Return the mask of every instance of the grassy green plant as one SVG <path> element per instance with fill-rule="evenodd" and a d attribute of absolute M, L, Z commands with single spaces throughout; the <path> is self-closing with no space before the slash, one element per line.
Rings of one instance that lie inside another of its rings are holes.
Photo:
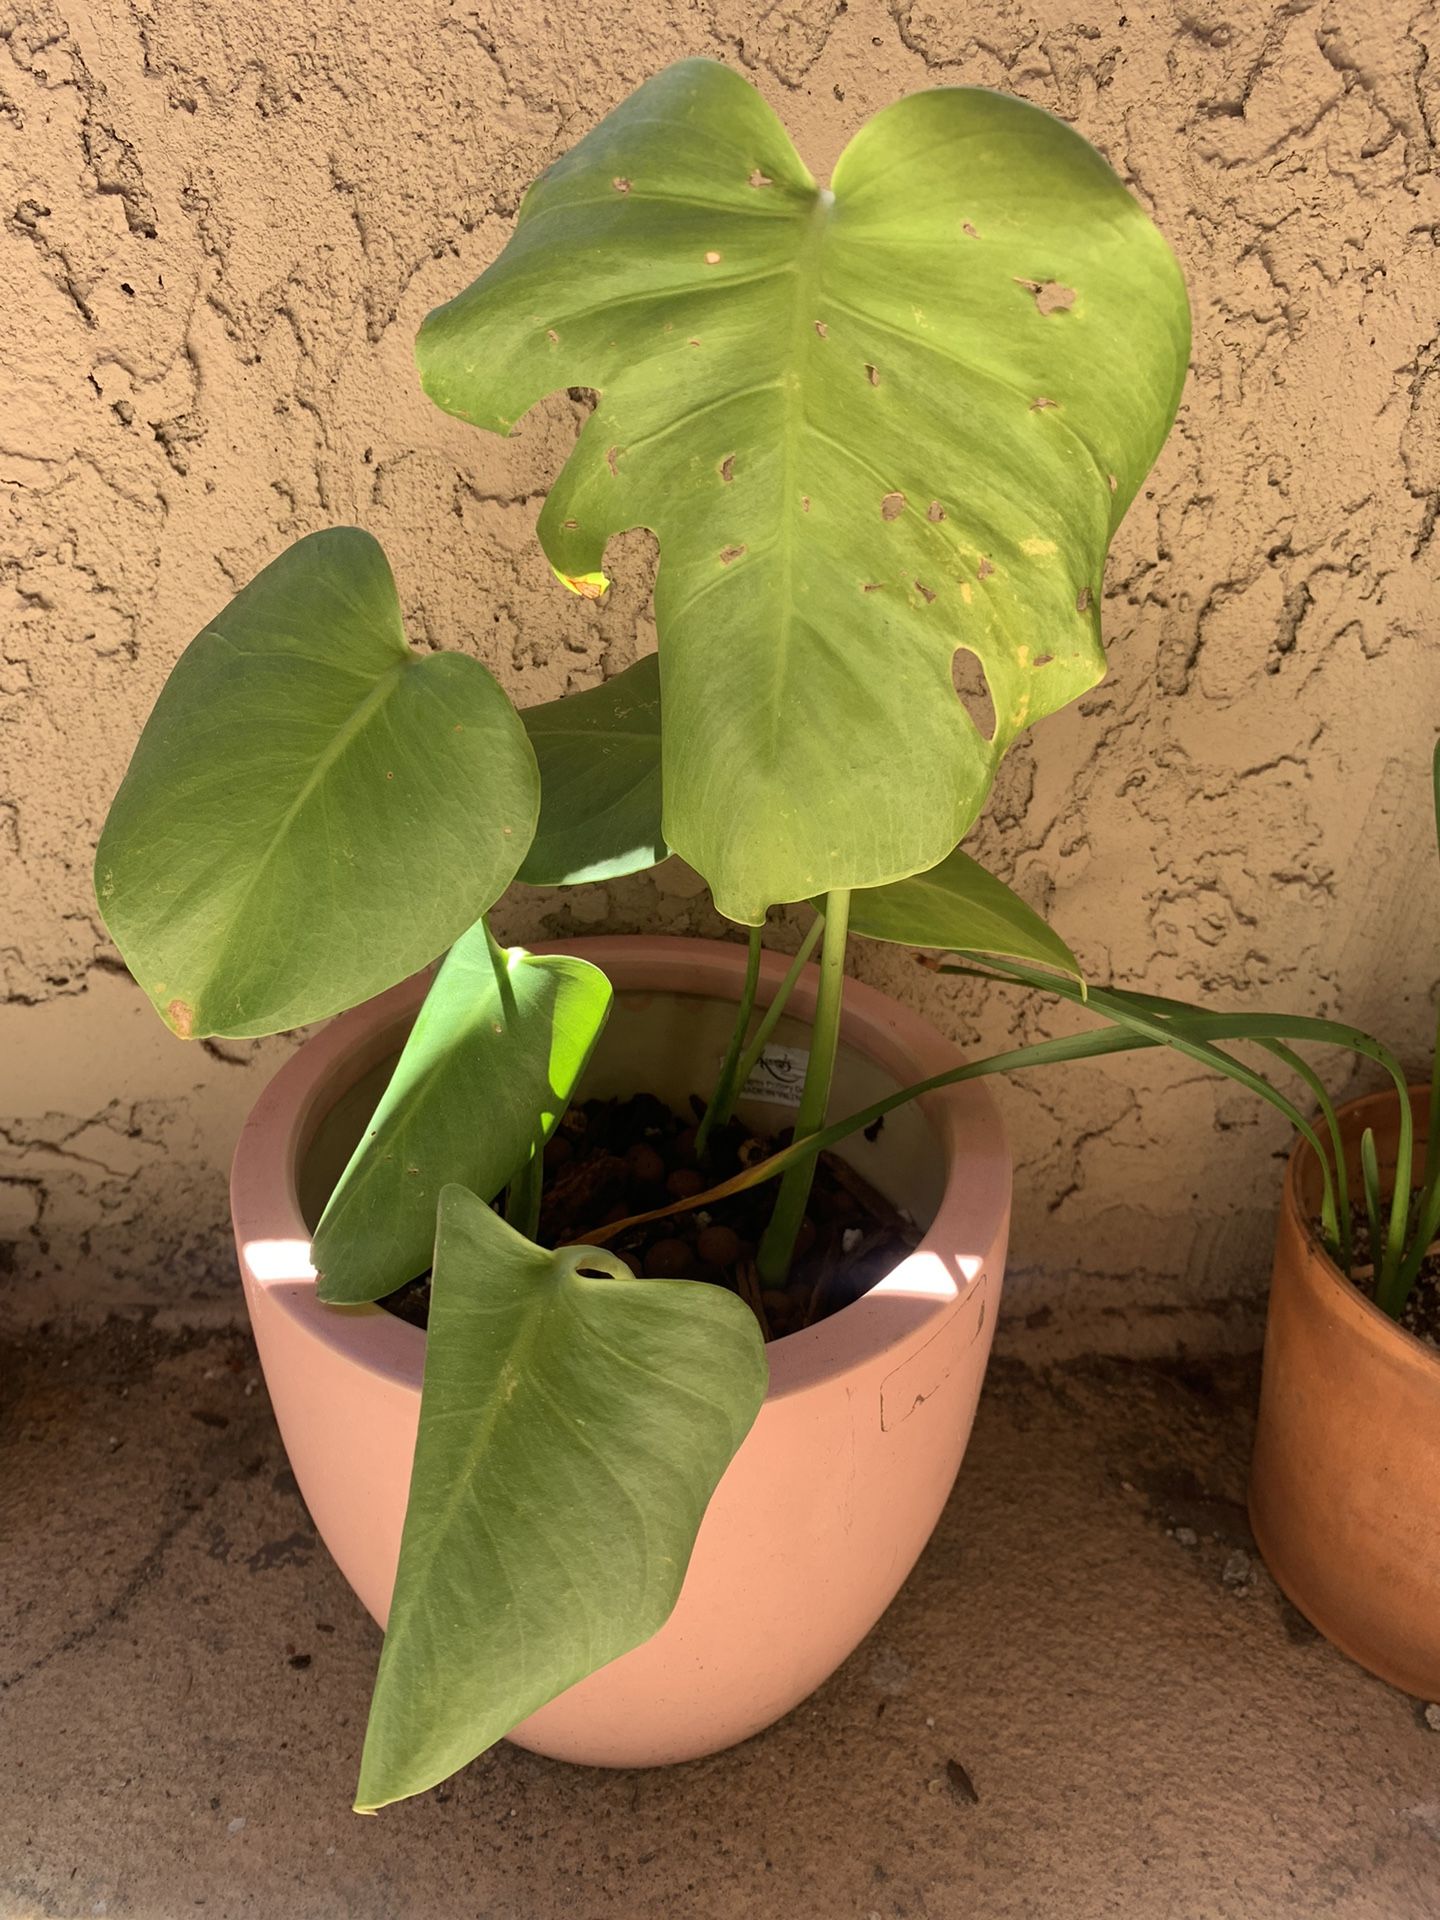
<path fill-rule="evenodd" d="M 594 967 L 501 949 L 487 917 L 509 883 L 571 886 L 631 873 L 680 852 L 750 941 L 746 988 L 701 1136 L 725 1118 L 814 949 L 820 982 L 802 1103 L 760 1260 L 767 1280 L 785 1276 L 828 1114 L 850 933 L 1050 969 L 1080 990 L 1074 956 L 1022 902 L 957 849 L 1019 732 L 1074 700 L 1102 677 L 1101 580 L 1109 543 L 1166 437 L 1184 381 L 1190 326 L 1183 280 L 1165 242 L 1110 168 L 1078 134 L 1030 105 L 982 90 L 944 89 L 900 100 L 862 127 L 822 189 L 759 94 L 723 65 L 688 60 L 651 79 L 536 181 L 500 258 L 422 326 L 417 352 L 424 388 L 451 413 L 502 434 L 547 393 L 588 387 L 597 402 L 539 517 L 539 539 L 565 588 L 598 599 L 609 536 L 642 525 L 658 537 L 657 652 L 605 684 L 518 714 L 477 659 L 407 646 L 390 568 L 368 533 L 340 527 L 300 540 L 209 622 L 179 661 L 142 735 L 97 850 L 96 891 L 115 943 L 164 1018 L 183 1037 L 274 1033 L 352 1006 L 444 955 L 428 1000 L 313 1238 L 320 1296 L 337 1306 L 385 1297 L 433 1263 L 434 1295 L 414 1482 L 359 1801 L 366 1810 L 430 1785 L 574 1679 L 658 1627 L 674 1597 L 706 1501 L 757 1406 L 765 1365 L 757 1324 L 715 1288 L 634 1279 L 608 1253 L 556 1256 L 535 1248 L 545 1138 L 562 1115 L 606 1018 L 610 987 Z M 778 994 L 762 1014 L 755 992 L 767 915 L 809 901 L 819 914 Z M 601 1514 L 618 1561 L 664 1536 L 666 1580 L 609 1579 L 588 1518 Z M 643 1429 L 680 1470 L 633 1478 L 618 1437 Z M 989 713 L 956 692 L 959 652 L 983 672 Z M 518 1462 L 527 1475 L 529 1519 L 502 1506 L 501 1479 Z M 650 1343 L 653 1366 L 608 1365 L 606 1343 Z M 475 1636 L 472 1622 L 502 1611 L 519 1640 Z"/>
<path fill-rule="evenodd" d="M 1294 1048 L 1303 1043 L 1372 1061 L 1387 1077 L 1396 1100 L 1397 1146 L 1387 1206 L 1373 1133 L 1366 1128 L 1360 1143 L 1363 1195 L 1376 1305 L 1398 1320 L 1440 1231 L 1440 1015 L 1432 1052 L 1424 1161 L 1416 1174 L 1413 1112 L 1407 1076 L 1396 1053 L 1372 1035 L 1350 1024 L 1297 1013 L 1208 1011 L 1179 1000 L 1087 983 L 1054 966 L 965 952 L 957 940 L 935 971 L 1061 998 L 1081 1007 L 1102 1023 L 1090 1031 L 1010 1049 L 906 1088 L 785 1147 L 781 1152 L 680 1203 L 695 1209 L 764 1181 L 791 1177 L 825 1151 L 923 1094 L 960 1083 L 1161 1046 L 1229 1078 L 1279 1110 L 1312 1149 L 1321 1172 L 1321 1235 L 1341 1270 L 1352 1276 L 1356 1268 L 1345 1145 L 1337 1113 L 1319 1074 Z M 1247 1043 L 1294 1074 L 1316 1105 L 1310 1118 L 1268 1073 L 1229 1052 L 1221 1043 Z M 1438 743 L 1432 761 L 1432 806 L 1438 852 L 1440 848 L 1440 747 Z M 597 1240 L 612 1237 L 634 1222 L 624 1221 L 595 1230 Z M 680 1210 L 678 1205 L 654 1210 L 647 1220 Z"/>

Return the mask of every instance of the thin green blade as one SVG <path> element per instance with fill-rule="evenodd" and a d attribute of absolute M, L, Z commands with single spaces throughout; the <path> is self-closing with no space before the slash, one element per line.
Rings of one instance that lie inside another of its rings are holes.
<path fill-rule="evenodd" d="M 394 581 L 378 543 L 357 528 L 337 528 L 303 538 L 264 570 L 193 640 L 169 677 L 132 757 L 99 842 L 94 880 L 102 915 L 128 966 L 172 1029 L 183 1037 L 259 1035 L 294 1027 L 354 1005 L 427 964 L 494 902 L 518 869 L 538 816 L 539 779 L 524 729 L 502 690 L 477 660 L 455 653 L 415 654 L 405 642 Z"/>
<path fill-rule="evenodd" d="M 489 1201 L 552 1130 L 563 1114 L 607 1019 L 613 992 L 601 970 L 578 958 L 495 948 L 482 921 L 452 947 L 435 978 L 385 1092 L 316 1229 L 312 1249 L 322 1299 L 339 1304 L 379 1299 L 424 1271 L 432 1257 L 438 1194 L 450 1182 L 459 1182 Z"/>
<path fill-rule="evenodd" d="M 758 1323 L 737 1295 L 699 1282 L 636 1279 L 615 1256 L 595 1248 L 540 1249 L 519 1236 L 472 1194 L 452 1185 L 441 1196 L 419 1437 L 394 1594 L 365 1744 L 356 1806 L 365 1812 L 426 1789 L 460 1768 L 560 1691 L 656 1633 L 674 1606 L 705 1507 L 765 1397 L 767 1369 Z"/>

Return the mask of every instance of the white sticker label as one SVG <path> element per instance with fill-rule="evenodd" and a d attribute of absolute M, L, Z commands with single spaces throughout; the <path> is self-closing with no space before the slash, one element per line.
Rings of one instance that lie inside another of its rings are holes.
<path fill-rule="evenodd" d="M 770 1104 L 793 1108 L 799 1105 L 809 1058 L 809 1049 L 778 1045 L 765 1047 L 741 1090 L 741 1097 L 763 1101 Z"/>

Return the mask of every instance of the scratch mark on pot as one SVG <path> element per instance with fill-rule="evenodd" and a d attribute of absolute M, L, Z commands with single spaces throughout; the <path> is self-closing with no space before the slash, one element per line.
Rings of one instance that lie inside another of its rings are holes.
<path fill-rule="evenodd" d="M 894 522 L 904 511 L 907 503 L 905 493 L 898 491 L 892 491 L 884 496 L 881 503 L 882 518 L 888 522 Z"/>
<path fill-rule="evenodd" d="M 721 551 L 719 556 L 721 563 L 728 566 L 746 553 L 747 547 L 742 544 L 728 546 Z"/>

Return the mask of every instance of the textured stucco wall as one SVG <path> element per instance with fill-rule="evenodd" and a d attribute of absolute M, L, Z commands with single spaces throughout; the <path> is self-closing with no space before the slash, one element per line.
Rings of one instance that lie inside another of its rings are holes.
<path fill-rule="evenodd" d="M 1193 373 L 1175 436 L 1117 542 L 1105 595 L 1111 678 L 1013 755 L 976 848 L 1045 910 L 1099 974 L 1242 1004 L 1278 998 L 1382 1025 L 1418 1065 L 1435 981 L 1439 902 L 1424 811 L 1425 761 L 1436 718 L 1435 518 L 1440 495 L 1440 196 L 1433 167 L 1440 94 L 1434 10 L 1398 0 L 1144 4 L 1142 0 L 590 0 L 590 4 L 245 0 L 0 4 L 0 488 L 0 753 L 0 1253 L 14 1317 L 142 1303 L 221 1312 L 234 1300 L 225 1244 L 225 1160 L 237 1121 L 289 1041 L 185 1047 L 164 1034 L 109 952 L 88 888 L 94 837 L 135 735 L 173 660 L 207 614 L 298 533 L 341 519 L 365 524 L 390 550 L 412 635 L 475 648 L 523 704 L 591 683 L 653 644 L 645 540 L 612 551 L 615 592 L 598 608 L 555 590 L 531 536 L 538 504 L 577 422 L 567 400 L 541 408 L 508 443 L 476 435 L 423 402 L 409 362 L 417 322 L 497 254 L 527 179 L 648 73 L 685 52 L 711 53 L 751 75 L 822 172 L 867 115 L 904 90 L 957 81 L 1012 89 L 1072 121 L 1106 152 L 1169 233 L 1190 278 L 1196 320 Z M 1013 1303 L 1066 1341 L 1252 1337 L 1284 1130 L 1243 1098 L 1169 1062 L 1067 1069 L 1004 1095 L 1019 1161 Z M 602 891 L 514 898 L 498 916 L 510 937 L 606 928 L 712 929 L 692 875 L 673 867 Z M 968 1046 L 993 1046 L 1045 1022 L 921 974 L 904 955 L 862 946 L 853 970 L 920 1002 Z"/>

